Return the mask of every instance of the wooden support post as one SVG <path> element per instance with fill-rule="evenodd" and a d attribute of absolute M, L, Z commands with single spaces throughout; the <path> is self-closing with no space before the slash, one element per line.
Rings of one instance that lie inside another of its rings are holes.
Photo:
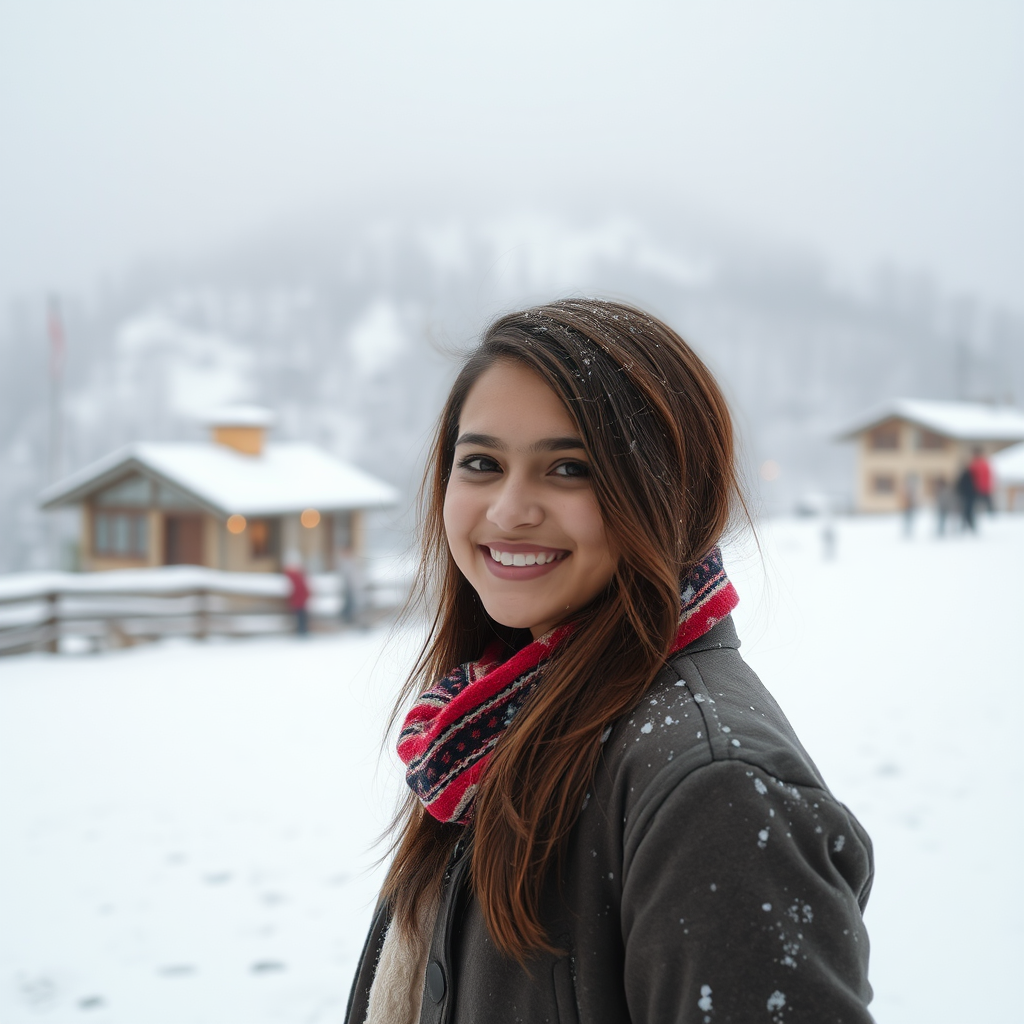
<path fill-rule="evenodd" d="M 208 601 L 208 592 L 204 589 L 200 589 L 197 593 L 199 605 L 197 617 L 197 638 L 203 640 L 207 639 L 209 632 Z"/>
<path fill-rule="evenodd" d="M 361 510 L 355 510 L 351 513 L 350 528 L 351 548 L 356 557 L 363 557 L 365 554 L 365 523 L 364 519 L 365 513 Z"/>
<path fill-rule="evenodd" d="M 46 597 L 48 613 L 45 621 L 46 633 L 46 639 L 44 643 L 44 650 L 54 654 L 59 653 L 60 630 L 59 615 L 59 592 L 50 592 Z"/>

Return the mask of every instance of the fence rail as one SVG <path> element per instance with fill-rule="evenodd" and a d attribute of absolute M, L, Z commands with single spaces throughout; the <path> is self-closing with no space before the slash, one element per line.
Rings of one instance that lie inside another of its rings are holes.
<path fill-rule="evenodd" d="M 167 637 L 247 636 L 286 633 L 295 630 L 295 614 L 288 609 L 289 582 L 280 575 L 229 573 L 190 567 L 89 574 L 50 573 L 0 579 L 0 656 L 34 651 L 95 650 L 130 646 Z M 309 607 L 310 629 L 320 632 L 341 629 L 341 583 L 336 576 L 313 577 Z M 400 590 L 393 581 L 371 581 L 364 586 L 356 604 L 362 624 L 380 617 L 400 603 Z"/>

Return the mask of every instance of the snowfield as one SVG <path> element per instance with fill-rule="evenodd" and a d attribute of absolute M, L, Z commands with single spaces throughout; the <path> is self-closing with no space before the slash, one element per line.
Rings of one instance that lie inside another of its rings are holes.
<path fill-rule="evenodd" d="M 168 643 L 97 655 L 13 657 L 0 661 L 0 1014 L 3 1024 L 317 1024 L 340 1019 L 382 871 L 371 848 L 402 789 L 395 759 L 379 751 L 389 703 L 416 646 L 414 630 L 389 636 L 380 630 L 336 636 Z M 1024 888 L 1020 866 L 1024 817 L 1016 750 L 1024 706 L 1024 516 L 983 519 L 981 536 L 936 538 L 923 518 L 912 540 L 892 518 L 837 520 L 835 559 L 824 558 L 821 520 L 775 520 L 761 528 L 761 553 L 748 541 L 730 546 L 726 562 L 742 596 L 737 616 L 745 656 L 779 700 L 837 796 L 853 809 L 874 838 L 877 876 L 866 919 L 872 940 L 873 1011 L 881 1024 L 1020 1024 L 1024 1019 L 1017 978 L 1024 948 Z"/>

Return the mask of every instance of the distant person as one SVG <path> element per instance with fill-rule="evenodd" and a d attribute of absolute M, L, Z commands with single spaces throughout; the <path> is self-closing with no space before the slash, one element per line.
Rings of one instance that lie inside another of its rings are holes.
<path fill-rule="evenodd" d="M 288 601 L 289 608 L 294 612 L 296 623 L 296 633 L 301 636 L 307 635 L 309 627 L 308 616 L 308 604 L 310 593 L 308 582 L 299 555 L 293 554 L 286 559 L 284 573 L 289 580 L 291 585 Z"/>
<path fill-rule="evenodd" d="M 362 625 L 365 618 L 365 584 L 361 561 L 352 550 L 346 550 L 340 554 L 338 562 L 339 568 L 341 606 L 340 604 L 341 621 L 347 625 Z"/>
<path fill-rule="evenodd" d="M 956 492 L 960 508 L 962 526 L 965 531 L 976 532 L 975 507 L 977 500 L 977 491 L 970 465 L 965 465 L 958 477 L 956 484 Z"/>
<path fill-rule="evenodd" d="M 939 478 L 936 484 L 935 503 L 937 519 L 937 536 L 944 537 L 946 530 L 947 520 L 955 508 L 955 497 L 952 489 L 945 478 Z"/>
<path fill-rule="evenodd" d="M 904 534 L 908 539 L 912 537 L 917 504 L 917 482 L 915 476 L 908 476 L 905 480 L 902 493 L 902 502 L 904 529 Z"/>
<path fill-rule="evenodd" d="M 837 551 L 837 534 L 833 520 L 830 515 L 826 515 L 823 524 L 821 533 L 822 549 L 822 553 L 823 559 L 829 561 L 835 559 Z"/>
<path fill-rule="evenodd" d="M 969 465 L 974 485 L 977 504 L 986 506 L 990 514 L 994 514 L 995 510 L 993 499 L 993 474 L 991 466 L 980 446 L 973 449 L 973 457 Z"/>

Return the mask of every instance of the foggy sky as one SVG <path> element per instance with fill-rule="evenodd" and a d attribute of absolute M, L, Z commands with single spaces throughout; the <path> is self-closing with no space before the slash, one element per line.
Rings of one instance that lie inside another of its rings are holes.
<path fill-rule="evenodd" d="M 649 215 L 681 208 L 738 231 L 809 247 L 855 278 L 885 261 L 934 274 L 943 285 L 1021 308 L 1024 276 L 1024 60 L 1024 4 L 988 0 L 700 2 L 342 2 L 338 0 L 88 0 L 1 0 L 0 5 L 0 301 L 16 292 L 87 287 L 144 256 L 199 251 L 255 229 L 337 210 L 403 205 L 430 211 L 472 202 L 479 209 L 570 203 L 596 214 L 644 204 Z"/>

